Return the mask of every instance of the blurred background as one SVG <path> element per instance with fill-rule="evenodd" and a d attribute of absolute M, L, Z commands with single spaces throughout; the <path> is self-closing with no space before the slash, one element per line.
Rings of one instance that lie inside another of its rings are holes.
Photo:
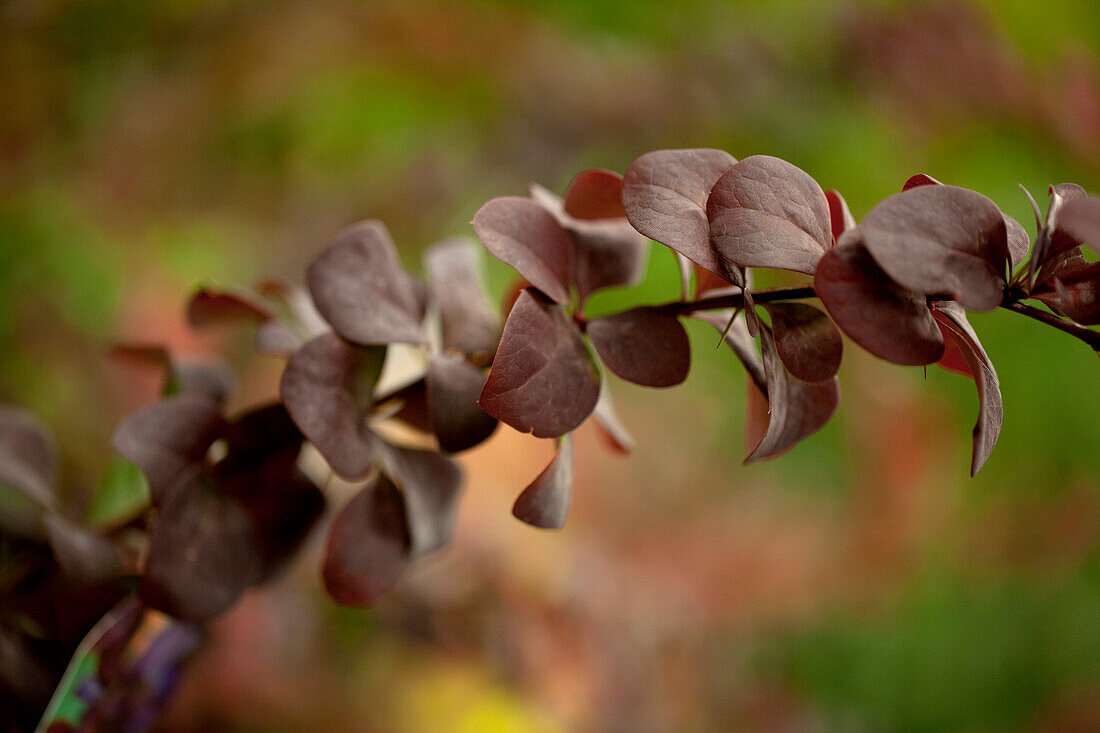
<path fill-rule="evenodd" d="M 473 235 L 468 222 L 480 203 L 539 182 L 559 192 L 584 167 L 624 168 L 649 149 L 701 146 L 784 157 L 845 195 L 857 218 L 919 171 L 985 193 L 1034 232 L 1021 183 L 1044 202 L 1047 185 L 1070 180 L 1100 192 L 1100 17 L 1093 0 L 872 3 L 853 0 L 677 4 L 654 0 L 311 2 L 8 0 L 0 8 L 0 398 L 36 411 L 60 438 L 68 500 L 79 505 L 110 456 L 109 436 L 117 420 L 152 394 L 103 358 L 112 341 L 160 342 L 189 357 L 227 356 L 240 375 L 237 408 L 275 395 L 281 362 L 252 355 L 245 331 L 192 334 L 183 320 L 183 300 L 199 284 L 247 286 L 266 275 L 300 281 L 304 266 L 340 227 L 363 218 L 384 219 L 414 271 L 422 248 L 448 235 Z M 693 327 L 693 373 L 686 385 L 661 393 L 615 381 L 615 403 L 639 443 L 631 458 L 610 457 L 587 426 L 580 431 L 575 502 L 567 529 L 546 534 L 510 517 L 513 498 L 552 454 L 550 445 L 505 429 L 463 458 L 470 478 L 453 547 L 420 565 L 396 592 L 368 612 L 337 608 L 319 590 L 319 532 L 299 562 L 274 585 L 250 593 L 216 628 L 168 711 L 163 730 L 344 731 L 1100 730 L 1100 385 L 1095 355 L 1077 341 L 1007 311 L 971 318 L 1002 378 L 1006 418 L 999 445 L 978 478 L 967 478 L 977 400 L 972 382 L 951 373 L 891 366 L 848 346 L 841 374 L 843 404 L 830 426 L 775 462 L 743 468 L 745 377 L 710 329 Z M 674 258 L 655 245 L 644 285 L 595 297 L 593 312 L 677 297 Z M 497 297 L 513 275 L 494 261 L 488 279 Z"/>

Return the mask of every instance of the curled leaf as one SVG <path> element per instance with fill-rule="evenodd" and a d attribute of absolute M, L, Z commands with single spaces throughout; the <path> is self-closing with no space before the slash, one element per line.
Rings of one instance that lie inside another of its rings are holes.
<path fill-rule="evenodd" d="M 838 372 L 842 358 L 843 344 L 840 333 L 829 317 L 815 307 L 803 303 L 783 302 L 764 305 L 770 316 L 776 348 L 781 360 L 795 378 L 808 382 L 818 382 L 831 378 Z"/>
<path fill-rule="evenodd" d="M 714 185 L 707 203 L 712 245 L 722 261 L 726 272 L 736 267 L 766 267 L 792 270 L 812 274 L 819 258 L 832 244 L 831 219 L 828 201 L 817 182 L 796 166 L 774 157 L 759 155 L 743 159 L 723 174 Z"/>
<path fill-rule="evenodd" d="M 998 378 L 993 366 L 959 304 L 948 301 L 934 303 L 934 316 L 943 328 L 946 336 L 952 339 L 963 355 L 977 388 L 979 399 L 979 416 L 973 432 L 973 448 L 971 475 L 976 475 L 988 458 L 998 438 L 1003 418 L 1003 410 Z"/>
<path fill-rule="evenodd" d="M 431 357 L 426 378 L 427 407 L 433 432 L 437 438 L 441 449 L 448 452 L 458 452 L 480 444 L 494 432 L 498 423 L 497 419 L 485 412 L 477 403 L 486 382 L 484 371 L 458 356 L 435 355 Z"/>
<path fill-rule="evenodd" d="M 618 173 L 602 169 L 589 169 L 579 173 L 574 177 L 566 191 L 564 199 L 564 211 L 571 216 L 583 220 L 593 220 L 627 216 L 622 203 L 623 178 Z"/>
<path fill-rule="evenodd" d="M 627 381 L 649 387 L 669 387 L 680 383 L 686 378 L 690 367 L 690 343 L 683 327 L 676 316 L 656 308 L 640 307 L 609 316 L 594 319 L 587 324 L 587 333 L 596 352 L 611 371 Z"/>
<path fill-rule="evenodd" d="M 830 189 L 825 194 L 829 207 L 831 230 L 834 243 L 840 238 L 843 233 L 856 227 L 856 222 L 843 196 L 838 191 Z"/>
<path fill-rule="evenodd" d="M 566 303 L 569 299 L 569 286 L 573 278 L 573 245 L 569 236 L 552 213 L 531 199 L 519 197 L 497 197 L 484 204 L 473 217 L 473 226 L 480 240 L 493 255 L 513 268 L 528 281 L 555 302 Z"/>
<path fill-rule="evenodd" d="M 943 354 L 944 342 L 924 296 L 903 288 L 886 275 L 866 250 L 857 234 L 848 234 L 845 240 L 822 257 L 815 273 L 814 288 L 823 305 L 840 328 L 859 345 L 876 356 L 901 365 L 921 365 L 933 363 Z"/>
<path fill-rule="evenodd" d="M 572 437 L 568 434 L 563 436 L 557 451 L 548 465 L 519 496 L 514 504 L 512 512 L 515 517 L 528 524 L 545 529 L 559 529 L 565 526 L 568 516 L 572 495 L 574 468 L 574 455 Z"/>
<path fill-rule="evenodd" d="M 577 327 L 561 308 L 537 291 L 529 288 L 521 292 L 509 316 L 489 375 L 478 403 L 486 412 L 522 432 L 531 432 L 537 437 L 558 437 L 577 427 L 593 410 L 599 394 L 599 376 Z"/>

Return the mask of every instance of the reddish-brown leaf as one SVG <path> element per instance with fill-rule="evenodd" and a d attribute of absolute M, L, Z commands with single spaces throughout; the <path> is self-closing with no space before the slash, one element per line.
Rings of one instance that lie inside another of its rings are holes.
<path fill-rule="evenodd" d="M 403 492 L 409 531 L 411 556 L 420 556 L 436 551 L 448 543 L 452 534 L 463 483 L 463 471 L 456 462 L 437 452 L 403 447 L 378 439 L 376 445 L 379 457 L 385 472 Z"/>
<path fill-rule="evenodd" d="M 631 164 L 624 177 L 622 199 L 627 217 L 636 230 L 682 254 L 703 267 L 730 280 L 735 280 L 712 247 L 706 209 L 711 190 L 720 176 L 738 161 L 724 151 L 713 149 L 656 150 L 642 155 Z"/>
<path fill-rule="evenodd" d="M 819 382 L 830 378 L 837 374 L 842 359 L 843 343 L 840 333 L 826 314 L 814 307 L 803 303 L 783 302 L 764 305 L 770 316 L 775 343 L 780 358 L 790 373 L 798 379 L 808 382 Z"/>
<path fill-rule="evenodd" d="M 384 475 L 379 474 L 348 502 L 337 515 L 330 530 L 322 568 L 322 575 L 326 591 L 338 603 L 354 606 L 369 606 L 381 595 L 396 586 L 410 559 L 411 543 L 403 496 L 396 486 Z"/>
<path fill-rule="evenodd" d="M 831 230 L 834 243 L 838 241 L 843 233 L 856 227 L 856 222 L 843 196 L 838 191 L 830 189 L 825 194 L 829 207 Z"/>
<path fill-rule="evenodd" d="M 949 294 L 966 307 L 981 310 L 993 309 L 1001 302 L 1008 255 L 1004 217 L 994 203 L 986 197 L 971 190 L 945 185 L 927 185 L 916 187 L 890 197 L 876 206 L 868 213 L 860 227 L 865 247 L 885 273 L 904 288 L 923 294 Z"/>
<path fill-rule="evenodd" d="M 311 262 L 307 270 L 307 285 L 317 310 L 343 338 L 360 345 L 380 345 L 395 342 L 421 342 L 419 325 L 422 311 L 417 292 L 410 276 L 401 267 L 393 241 L 384 224 L 375 220 L 367 220 L 353 225 L 339 232 L 325 251 Z"/>
<path fill-rule="evenodd" d="M 568 233 L 560 225 L 556 217 L 536 201 L 520 197 L 497 197 L 484 204 L 473 217 L 473 226 L 479 238 L 489 252 L 513 268 L 528 281 L 555 302 L 566 304 L 569 300 L 569 287 L 573 277 L 573 243 Z"/>
<path fill-rule="evenodd" d="M 484 371 L 460 357 L 435 355 L 430 358 L 426 380 L 426 398 L 432 429 L 442 450 L 453 453 L 468 449 L 481 443 L 495 431 L 498 421 L 479 406 L 478 401 L 487 379 Z"/>
<path fill-rule="evenodd" d="M 213 289 L 204 287 L 193 294 L 188 302 L 187 311 L 188 322 L 194 327 L 201 327 L 217 324 L 245 322 L 261 323 L 268 320 L 274 315 L 269 307 L 256 297 L 248 293 Z"/>
<path fill-rule="evenodd" d="M 590 220 L 625 217 L 626 213 L 622 203 L 623 178 L 618 173 L 603 169 L 590 169 L 578 173 L 571 182 L 564 197 L 564 211 L 571 216 L 583 220 Z"/>
<path fill-rule="evenodd" d="M 566 524 L 572 497 L 574 466 L 574 456 L 572 436 L 567 434 L 562 437 L 556 454 L 547 466 L 519 496 L 514 504 L 512 512 L 515 517 L 528 524 L 545 529 L 560 529 Z"/>
<path fill-rule="evenodd" d="M 373 390 L 381 370 L 385 352 L 385 347 L 360 348 L 346 342 L 335 334 L 329 333 L 315 338 L 290 357 L 280 381 L 280 395 L 289 413 L 298 427 L 327 460 L 335 472 L 349 480 L 364 477 L 373 462 L 365 421 L 371 409 Z"/>
<path fill-rule="evenodd" d="M 690 344 L 686 332 L 676 316 L 656 308 L 640 307 L 609 316 L 593 319 L 587 323 L 587 333 L 596 352 L 611 371 L 627 381 L 649 387 L 667 387 L 682 383 L 690 370 Z"/>
<path fill-rule="evenodd" d="M 743 159 L 723 174 L 714 185 L 707 206 L 712 244 L 728 272 L 735 267 L 765 267 L 791 270 L 812 274 L 819 258 L 832 244 L 831 220 L 828 201 L 820 187 L 808 174 L 790 163 L 770 156 L 758 155 Z"/>
<path fill-rule="evenodd" d="M 493 350 L 496 346 L 500 331 L 499 320 L 495 310 L 486 297 L 482 277 L 483 256 L 481 247 L 470 239 L 454 238 L 435 244 L 426 251 L 424 258 L 430 288 L 441 315 L 444 347 L 468 353 Z"/>
<path fill-rule="evenodd" d="M 1100 325 L 1100 263 L 1086 263 L 1081 258 L 1074 268 L 1065 270 L 1058 276 L 1054 277 L 1049 286 L 1037 289 L 1031 295 L 1044 303 L 1056 312 L 1084 325 Z"/>
<path fill-rule="evenodd" d="M 973 432 L 973 449 L 971 475 L 976 475 L 988 458 L 998 438 L 1003 418 L 1003 411 L 998 377 L 991 362 L 966 318 L 965 311 L 958 303 L 942 301 L 934 304 L 933 312 L 935 317 L 962 352 L 976 385 L 979 398 L 979 416 Z"/>
<path fill-rule="evenodd" d="M 814 288 L 823 305 L 841 329 L 860 346 L 878 357 L 903 365 L 921 365 L 933 363 L 943 354 L 944 342 L 924 296 L 905 289 L 889 278 L 878 266 L 864 247 L 857 230 L 852 230 L 840 244 L 822 257 L 815 272 Z"/>
<path fill-rule="evenodd" d="M 1080 196 L 1072 198 L 1068 198 L 1063 205 L 1058 220 L 1058 226 L 1078 242 L 1088 245 L 1095 251 L 1100 252 L 1100 197 L 1094 196 Z"/>
<path fill-rule="evenodd" d="M 549 438 L 563 435 L 578 426 L 592 411 L 598 399 L 599 376 L 578 329 L 563 309 L 536 290 L 523 289 L 508 317 L 493 365 L 479 401 L 486 412 L 522 432 L 531 432 L 537 437 Z"/>

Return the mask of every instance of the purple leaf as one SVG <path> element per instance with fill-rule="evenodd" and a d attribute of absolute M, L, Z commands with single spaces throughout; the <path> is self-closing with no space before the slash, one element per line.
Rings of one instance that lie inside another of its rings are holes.
<path fill-rule="evenodd" d="M 263 323 L 257 328 L 254 338 L 254 346 L 258 352 L 267 355 L 285 357 L 298 350 L 304 343 L 303 338 L 288 323 L 273 319 Z"/>
<path fill-rule="evenodd" d="M 1058 226 L 1076 240 L 1089 246 L 1095 251 L 1100 252 L 1100 197 L 1094 196 L 1067 199 L 1063 205 L 1058 220 Z"/>
<path fill-rule="evenodd" d="M 829 207 L 831 230 L 834 243 L 839 240 L 843 232 L 856 228 L 856 222 L 846 202 L 840 193 L 835 190 L 828 190 L 825 194 Z"/>
<path fill-rule="evenodd" d="M 579 173 L 574 177 L 566 191 L 564 199 L 564 212 L 577 219 L 590 220 L 625 217 L 626 213 L 622 202 L 623 178 L 618 173 L 603 169 L 589 169 Z"/>
<path fill-rule="evenodd" d="M 687 376 L 690 366 L 690 344 L 687 334 L 676 316 L 656 308 L 640 307 L 609 316 L 593 319 L 587 323 L 587 333 L 596 352 L 611 371 L 627 381 L 649 387 L 668 387 L 681 383 Z"/>
<path fill-rule="evenodd" d="M 936 362 L 943 353 L 944 342 L 924 296 L 905 289 L 889 278 L 878 266 L 863 245 L 857 230 L 852 230 L 840 244 L 822 257 L 815 273 L 814 288 L 823 305 L 841 329 L 860 346 L 876 356 L 901 365 L 922 365 Z"/>
<path fill-rule="evenodd" d="M 596 427 L 598 436 L 611 451 L 620 455 L 628 455 L 633 451 L 636 445 L 635 441 L 620 420 L 614 407 L 609 388 L 606 381 L 602 379 L 599 398 L 592 414 L 593 425 Z"/>
<path fill-rule="evenodd" d="M 436 355 L 431 357 L 426 378 L 426 397 L 432 428 L 442 450 L 453 453 L 465 450 L 481 443 L 495 431 L 498 423 L 497 419 L 485 412 L 477 403 L 485 384 L 486 378 L 484 371 L 460 357 Z"/>
<path fill-rule="evenodd" d="M 203 462 L 210 446 L 224 432 L 225 424 L 219 406 L 206 397 L 191 393 L 182 393 L 142 408 L 123 419 L 113 434 L 112 443 L 117 452 L 141 468 L 149 483 L 151 498 L 154 504 L 159 503 L 187 470 Z"/>
<path fill-rule="evenodd" d="M 424 256 L 431 292 L 439 308 L 442 323 L 443 347 L 469 353 L 495 350 L 500 331 L 499 318 L 486 296 L 482 280 L 482 249 L 477 243 L 467 239 L 454 238 L 438 243 L 429 248 Z"/>
<path fill-rule="evenodd" d="M 1067 317 L 1083 325 L 1100 325 L 1100 263 L 1085 263 L 1082 257 L 1073 269 L 1067 269 L 1053 279 L 1050 285 L 1032 292 L 1032 296 L 1048 306 L 1057 313 Z"/>
<path fill-rule="evenodd" d="M 456 462 L 437 452 L 403 447 L 378 439 L 376 443 L 379 457 L 386 473 L 402 491 L 408 520 L 411 556 L 422 556 L 440 549 L 450 541 L 455 521 L 464 478 L 462 470 Z"/>
<path fill-rule="evenodd" d="M 868 213 L 860 227 L 865 247 L 885 273 L 904 288 L 926 295 L 949 294 L 966 307 L 978 310 L 992 309 L 1001 303 L 1007 259 L 1006 229 L 1004 217 L 994 203 L 983 195 L 967 189 L 943 185 L 927 185 L 913 188 L 890 197 L 876 206 Z"/>
<path fill-rule="evenodd" d="M 373 390 L 380 373 L 385 353 L 385 347 L 358 348 L 331 333 L 314 338 L 289 359 L 280 382 L 281 398 L 291 416 L 301 431 L 323 455 L 336 473 L 350 480 L 363 477 L 373 464 L 366 425 L 372 404 Z"/>
<path fill-rule="evenodd" d="M 761 394 L 767 395 L 767 379 L 761 358 L 754 345 L 755 341 L 750 334 L 743 313 L 735 316 L 732 309 L 716 311 L 696 312 L 691 316 L 709 324 L 723 335 L 723 339 L 741 362 L 749 376 Z"/>
<path fill-rule="evenodd" d="M 529 199 L 518 197 L 498 197 L 484 204 L 473 217 L 473 226 L 478 236 L 487 249 L 500 260 L 510 265 L 529 282 L 557 303 L 567 303 L 569 299 L 569 285 L 573 278 L 573 245 L 568 233 L 562 228 L 554 215 L 538 203 Z"/>
<path fill-rule="evenodd" d="M 204 397 L 223 408 L 233 388 L 234 380 L 233 375 L 225 365 L 214 363 L 173 363 L 164 390 L 165 396 L 188 393 Z"/>
<path fill-rule="evenodd" d="M 47 512 L 44 521 L 47 537 L 58 564 L 69 578 L 78 584 L 87 585 L 114 579 L 122 575 L 122 558 L 117 546 L 106 538 L 69 520 L 56 512 Z"/>
<path fill-rule="evenodd" d="M 410 557 L 411 541 L 407 524 L 405 504 L 401 492 L 386 476 L 378 474 L 337 513 L 329 534 L 323 564 L 322 575 L 326 591 L 338 603 L 354 606 L 367 606 L 396 585 L 407 565 Z"/>
<path fill-rule="evenodd" d="M 184 620 L 201 622 L 219 615 L 231 607 L 245 589 L 263 576 L 263 562 L 255 542 L 253 521 L 242 504 L 219 489 L 208 473 L 198 474 L 168 494 L 151 532 L 145 571 L 138 586 L 141 598 L 148 605 Z"/>
<path fill-rule="evenodd" d="M 567 434 L 562 437 L 556 454 L 547 466 L 519 496 L 514 504 L 512 512 L 515 517 L 528 524 L 542 529 L 560 529 L 566 524 L 572 497 L 574 466 L 574 456 L 572 436 Z"/>
<path fill-rule="evenodd" d="M 808 382 L 819 382 L 831 378 L 838 372 L 842 358 L 843 342 L 839 331 L 827 315 L 814 307 L 803 303 L 785 302 L 763 305 L 770 315 L 776 349 L 783 363 L 791 374 L 798 379 Z"/>
<path fill-rule="evenodd" d="M 710 229 L 705 208 L 712 188 L 722 174 L 736 164 L 737 160 L 724 151 L 713 149 L 656 150 L 642 155 L 631 164 L 624 177 L 622 199 L 628 219 L 636 230 L 682 254 L 703 267 L 730 280 L 736 279 L 711 246 Z"/>
<path fill-rule="evenodd" d="M 307 270 L 307 284 L 317 310 L 343 338 L 360 345 L 381 345 L 393 342 L 419 343 L 421 339 L 419 327 L 422 309 L 411 277 L 401 267 L 394 244 L 386 227 L 380 221 L 370 220 L 357 223 L 339 232 L 325 251 L 311 262 Z"/>
<path fill-rule="evenodd" d="M 197 328 L 216 324 L 237 323 L 243 321 L 250 321 L 254 323 L 261 323 L 273 317 L 272 311 L 260 300 L 249 294 L 209 288 L 202 288 L 191 296 L 187 308 L 187 318 L 190 325 Z"/>
<path fill-rule="evenodd" d="M 480 405 L 486 412 L 522 432 L 531 432 L 537 437 L 550 438 L 565 434 L 579 425 L 592 411 L 598 399 L 599 376 L 577 327 L 563 310 L 537 291 L 527 288 L 521 292 L 507 320 L 491 371 L 480 398 Z"/>
<path fill-rule="evenodd" d="M 820 382 L 807 382 L 799 380 L 786 371 L 778 355 L 772 334 L 766 327 L 761 327 L 760 334 L 763 360 L 768 386 L 767 397 L 770 410 L 767 429 L 763 437 L 745 461 L 747 464 L 776 457 L 826 425 L 839 403 L 839 384 L 836 377 Z"/>
<path fill-rule="evenodd" d="M 15 408 L 0 406 L 0 483 L 20 492 L 38 504 L 49 507 L 54 501 L 54 490 L 57 478 L 58 459 L 56 443 L 51 433 L 38 419 L 29 413 Z"/>
<path fill-rule="evenodd" d="M 778 158 L 759 155 L 745 158 L 723 174 L 714 185 L 706 209 L 710 223 L 711 243 L 729 272 L 734 266 L 779 268 L 812 274 L 818 260 L 832 244 L 831 221 L 828 200 L 818 184 L 804 171 Z"/>
<path fill-rule="evenodd" d="M 934 316 L 961 351 L 976 385 L 979 398 L 979 416 L 973 432 L 973 452 L 971 468 L 971 476 L 976 475 L 988 458 L 998 438 L 1002 423 L 1003 411 L 998 377 L 991 362 L 966 318 L 965 312 L 959 304 L 947 301 L 934 303 Z"/>

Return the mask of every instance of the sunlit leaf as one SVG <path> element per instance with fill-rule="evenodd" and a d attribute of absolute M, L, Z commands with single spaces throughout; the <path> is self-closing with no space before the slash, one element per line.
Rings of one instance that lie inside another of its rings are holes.
<path fill-rule="evenodd" d="M 556 217 L 540 204 L 530 199 L 518 197 L 498 197 L 484 204 L 473 217 L 473 226 L 483 244 L 497 258 L 513 267 L 517 272 L 551 299 L 559 303 L 569 302 L 569 286 L 573 279 L 573 244 L 569 235 L 560 225 Z"/>
<path fill-rule="evenodd" d="M 480 398 L 480 405 L 486 412 L 522 432 L 531 432 L 537 437 L 558 437 L 577 427 L 592 411 L 598 399 L 599 376 L 577 327 L 562 309 L 537 291 L 525 288 L 520 294 L 507 320 L 491 371 Z"/>
<path fill-rule="evenodd" d="M 572 437 L 568 434 L 562 437 L 556 454 L 547 466 L 519 496 L 514 504 L 512 512 L 515 517 L 528 524 L 545 529 L 560 529 L 566 524 L 572 497 L 574 466 L 574 455 Z"/>
<path fill-rule="evenodd" d="M 588 321 L 587 333 L 596 352 L 611 371 L 627 381 L 649 387 L 669 387 L 684 381 L 690 369 L 690 344 L 687 334 L 676 316 L 656 308 L 642 307 Z"/>
<path fill-rule="evenodd" d="M 771 318 L 771 323 L 777 351 L 783 363 L 793 376 L 803 381 L 816 382 L 831 378 L 838 372 L 842 358 L 843 344 L 840 333 L 829 317 L 815 307 L 802 303 L 783 302 L 764 305 Z"/>

